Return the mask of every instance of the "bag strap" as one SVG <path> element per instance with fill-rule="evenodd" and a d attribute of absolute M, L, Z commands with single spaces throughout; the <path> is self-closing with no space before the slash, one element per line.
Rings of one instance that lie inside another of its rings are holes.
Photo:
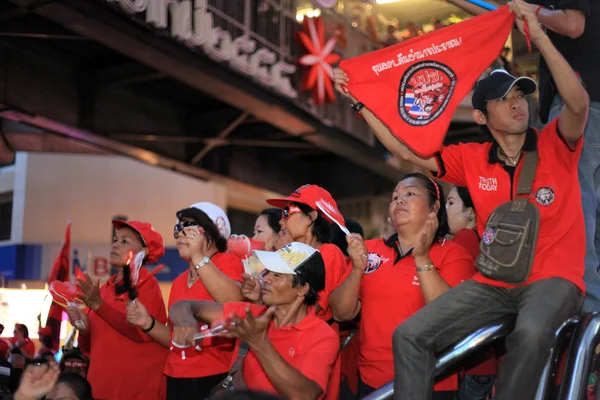
<path fill-rule="evenodd" d="M 239 372 L 243 372 L 243 368 L 244 360 L 248 352 L 250 347 L 248 343 L 244 341 L 242 341 L 240 345 L 240 350 L 239 348 L 238 356 L 232 366 L 229 372 L 230 377 L 231 376 L 235 373 L 239 371 Z"/>
<path fill-rule="evenodd" d="M 524 153 L 523 167 L 519 179 L 517 189 L 517 196 L 522 195 L 531 194 L 534 179 L 539 159 L 537 150 L 535 150 L 530 152 Z M 513 212 L 524 212 L 528 201 L 528 197 L 515 197 L 512 203 L 511 210 Z"/>
<path fill-rule="evenodd" d="M 517 190 L 517 195 L 521 195 L 530 194 L 532 190 L 532 186 L 536 171 L 539 158 L 537 150 L 525 153 L 524 154 L 524 163 L 519 179 Z"/>

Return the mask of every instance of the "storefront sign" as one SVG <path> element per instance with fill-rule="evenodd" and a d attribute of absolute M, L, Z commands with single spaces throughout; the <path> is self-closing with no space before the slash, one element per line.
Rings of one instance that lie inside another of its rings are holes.
<path fill-rule="evenodd" d="M 111 3 L 118 3 L 121 9 L 131 15 L 145 13 L 145 22 L 159 29 L 170 29 L 171 36 L 192 48 L 200 48 L 208 56 L 217 62 L 226 62 L 234 69 L 253 78 L 263 85 L 269 87 L 286 96 L 293 98 L 297 98 L 297 92 L 292 86 L 290 78 L 296 71 L 296 66 L 277 59 L 277 54 L 265 47 L 258 47 L 256 41 L 251 39 L 246 34 L 233 39 L 231 33 L 219 27 L 215 27 L 213 15 L 207 8 L 207 0 L 194 0 L 192 5 L 192 0 L 105 0 Z"/>

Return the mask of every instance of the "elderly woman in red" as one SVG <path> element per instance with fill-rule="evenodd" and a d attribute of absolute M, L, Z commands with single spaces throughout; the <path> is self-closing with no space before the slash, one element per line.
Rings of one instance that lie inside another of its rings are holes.
<path fill-rule="evenodd" d="M 87 377 L 93 388 L 95 400 L 133 399 L 146 400 L 152 399 L 163 400 L 165 395 L 165 382 L 162 374 L 168 351 L 150 338 L 143 330 L 128 323 L 126 317 L 126 307 L 129 301 L 129 294 L 124 284 L 125 280 L 123 270 L 129 259 L 129 254 L 145 253 L 144 263 L 157 261 L 164 253 L 163 238 L 152 227 L 149 223 L 134 221 L 112 221 L 116 231 L 110 254 L 110 264 L 118 269 L 117 275 L 112 277 L 101 287 L 93 282 L 87 274 L 84 279 L 78 279 L 78 286 L 81 291 L 81 299 L 89 308 L 86 313 L 78 309 L 69 308 L 68 312 L 71 323 L 80 329 L 79 346 L 91 358 Z M 138 300 L 144 303 L 154 316 L 157 324 L 165 324 L 167 320 L 165 306 L 158 282 L 154 276 L 145 268 L 141 268 L 135 288 Z"/>
<path fill-rule="evenodd" d="M 333 291 L 329 299 L 336 319 L 343 321 L 353 320 L 362 309 L 359 332 L 361 345 L 358 364 L 359 369 L 358 398 L 362 398 L 394 378 L 394 368 L 392 348 L 392 334 L 397 326 L 421 308 L 452 287 L 471 277 L 475 273 L 473 260 L 463 247 L 442 238 L 449 232 L 442 188 L 436 182 L 421 174 L 409 174 L 402 178 L 394 190 L 389 207 L 389 216 L 397 233 L 386 239 L 376 239 L 365 241 L 357 234 L 348 238 L 348 252 L 351 258 L 352 267 L 342 285 Z M 452 399 L 458 385 L 455 375 L 437 384 L 435 399 Z"/>

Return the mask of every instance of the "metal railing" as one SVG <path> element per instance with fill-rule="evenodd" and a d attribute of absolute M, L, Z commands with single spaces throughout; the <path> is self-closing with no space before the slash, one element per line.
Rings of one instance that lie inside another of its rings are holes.
<path fill-rule="evenodd" d="M 583 400 L 591 367 L 593 353 L 600 339 L 600 312 L 583 316 L 574 316 L 565 321 L 556 332 L 555 343 L 550 352 L 544 369 L 540 378 L 535 400 L 545 400 L 551 398 L 553 381 L 556 376 L 559 359 L 564 349 L 570 349 L 558 399 L 563 400 Z M 452 347 L 440 353 L 436 363 L 436 378 L 443 376 L 458 365 L 472 354 L 484 350 L 497 340 L 508 335 L 513 330 L 514 324 L 507 323 L 489 326 L 481 329 L 468 336 Z M 363 400 L 384 400 L 394 397 L 393 380 L 367 396 Z"/>

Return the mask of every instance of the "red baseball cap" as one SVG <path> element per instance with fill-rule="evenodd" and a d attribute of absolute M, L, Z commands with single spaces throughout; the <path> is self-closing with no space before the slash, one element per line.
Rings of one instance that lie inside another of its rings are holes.
<path fill-rule="evenodd" d="M 138 233 L 141 237 L 144 243 L 143 244 L 148 249 L 147 262 L 157 262 L 165 253 L 164 242 L 162 236 L 157 232 L 154 229 L 150 223 L 135 221 L 131 221 L 113 220 L 112 223 L 115 228 L 119 229 L 124 226 L 128 227 Z"/>
<path fill-rule="evenodd" d="M 331 223 L 334 223 L 334 218 L 344 226 L 344 219 L 337 206 L 337 204 L 329 192 L 320 186 L 312 184 L 308 184 L 300 187 L 294 191 L 291 195 L 286 198 L 268 199 L 267 203 L 272 206 L 278 208 L 284 208 L 286 204 L 292 202 L 306 205 L 319 212 L 325 219 Z M 323 212 L 323 207 L 327 211 Z"/>

